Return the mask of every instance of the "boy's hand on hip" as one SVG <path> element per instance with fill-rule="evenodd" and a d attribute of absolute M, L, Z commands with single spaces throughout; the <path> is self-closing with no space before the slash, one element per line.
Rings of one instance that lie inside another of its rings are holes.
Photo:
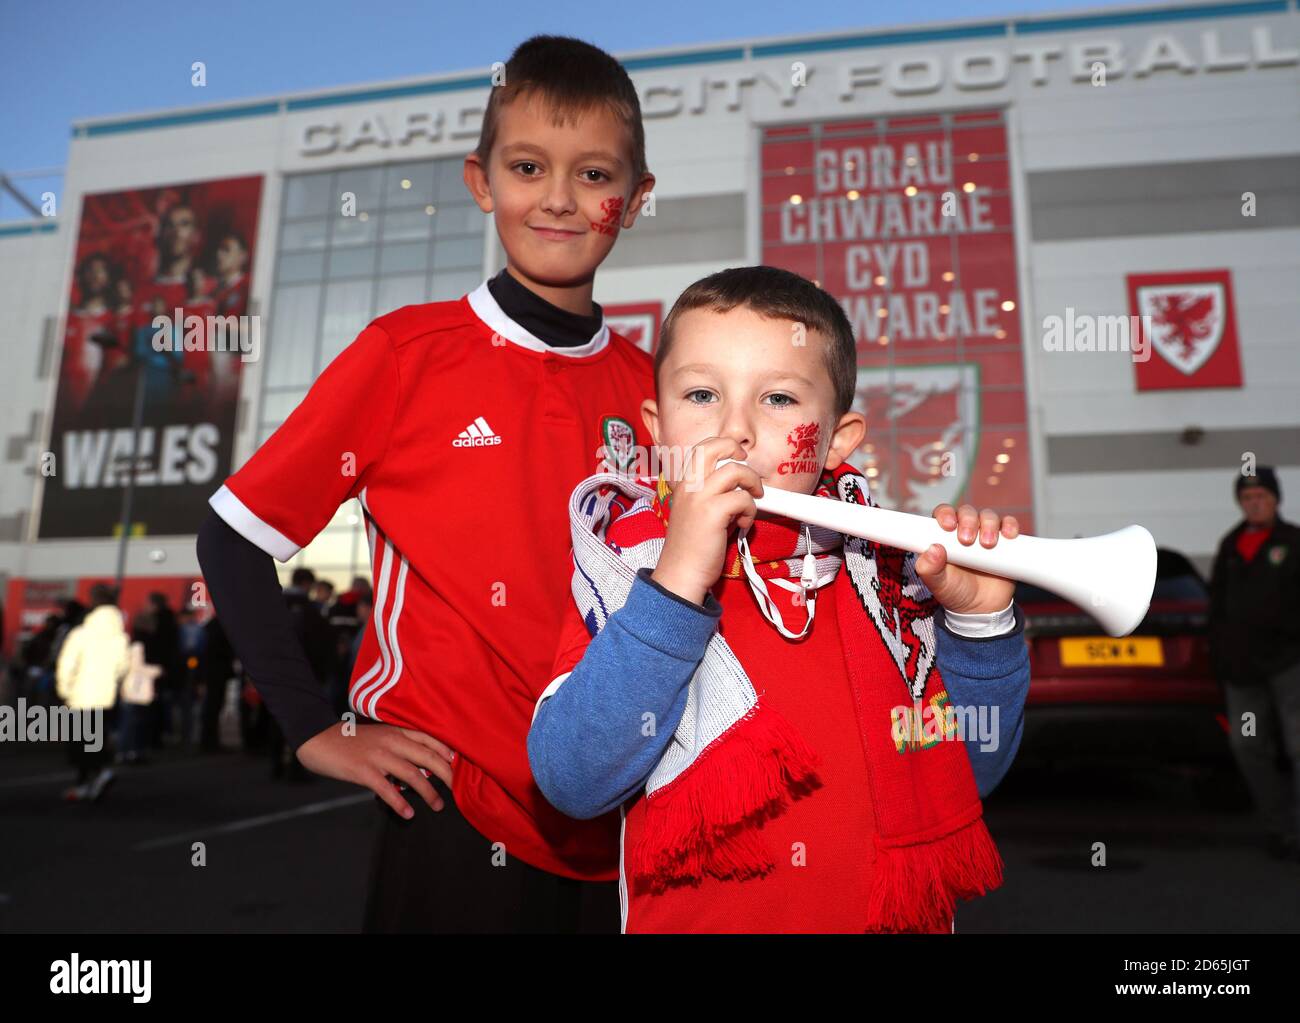
<path fill-rule="evenodd" d="M 1014 581 L 980 571 L 949 564 L 945 547 L 934 543 L 914 562 L 918 575 L 944 608 L 955 613 L 987 613 L 1001 611 L 1011 603 L 1014 592 Z M 977 540 L 985 548 L 994 548 L 1000 536 L 1011 539 L 1019 535 L 1019 526 L 1014 516 L 999 516 L 997 512 L 988 508 L 978 511 L 968 503 L 955 510 L 950 504 L 940 504 L 933 510 L 933 516 L 942 528 L 950 531 L 956 528 L 958 541 L 968 547 Z"/>
<path fill-rule="evenodd" d="M 389 776 L 405 783 L 415 790 L 434 811 L 442 810 L 445 802 L 419 768 L 424 768 L 451 787 L 453 752 L 442 742 L 419 731 L 382 724 L 356 725 L 354 734 L 344 733 L 345 722 L 341 722 L 318 733 L 299 747 L 297 757 L 305 767 L 318 774 L 367 787 L 376 793 L 387 805 L 404 818 L 413 817 L 413 811 Z"/>
<path fill-rule="evenodd" d="M 715 468 L 717 462 L 725 458 L 744 459 L 746 454 L 742 445 L 729 438 L 708 438 L 693 447 L 684 467 L 684 478 L 673 487 L 665 544 L 652 578 L 667 589 L 697 604 L 702 604 L 708 591 L 721 575 L 730 527 L 747 529 L 758 515 L 754 499 L 762 494 L 764 485 L 751 467 L 734 462 Z"/>

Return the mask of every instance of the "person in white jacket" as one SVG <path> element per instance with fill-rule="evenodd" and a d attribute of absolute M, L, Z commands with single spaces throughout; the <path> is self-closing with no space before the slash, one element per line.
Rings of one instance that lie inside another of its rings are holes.
<path fill-rule="evenodd" d="M 123 615 L 117 606 L 115 588 L 97 583 L 91 590 L 91 608 L 83 622 L 68 633 L 62 645 L 56 664 L 56 690 L 68 708 L 82 713 L 86 726 L 92 721 L 91 715 L 98 713 L 98 749 L 86 749 L 87 743 L 73 743 L 72 760 L 78 772 L 76 785 L 63 793 L 68 800 L 98 799 L 113 780 L 109 740 L 110 732 L 106 719 L 117 701 L 119 686 L 130 665 L 130 644 Z M 83 726 L 83 737 L 89 733 Z"/>

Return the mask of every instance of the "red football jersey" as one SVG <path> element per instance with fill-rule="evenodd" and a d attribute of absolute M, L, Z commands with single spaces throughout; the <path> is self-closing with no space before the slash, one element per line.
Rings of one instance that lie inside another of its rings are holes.
<path fill-rule="evenodd" d="M 579 347 L 551 347 L 506 316 L 484 283 L 460 300 L 404 307 L 374 320 L 324 371 L 288 419 L 209 501 L 230 526 L 284 563 L 326 526 L 342 501 L 358 496 L 367 519 L 375 602 L 350 685 L 350 704 L 361 716 L 433 734 L 456 751 L 452 789 L 459 810 L 485 838 L 538 868 L 580 879 L 617 878 L 618 816 L 576 822 L 550 807 L 532 780 L 525 744 L 534 705 L 548 681 L 564 614 L 572 602 L 568 499 L 577 482 L 601 468 L 602 454 L 626 467 L 636 444 L 649 451 L 639 405 L 654 392 L 651 357 L 605 327 Z"/>
<path fill-rule="evenodd" d="M 219 356 L 224 358 L 226 353 L 214 353 L 202 348 L 191 350 L 187 347 L 182 356 L 182 367 L 189 372 L 191 378 L 184 382 L 184 401 L 207 402 L 212 388 L 211 373 L 212 361 Z M 216 303 L 210 295 L 188 295 L 181 306 L 184 318 L 179 336 L 182 340 L 188 331 L 187 319 L 191 316 L 198 317 L 204 324 L 202 337 L 207 342 L 212 336 L 207 325 L 207 317 L 216 315 Z M 168 311 L 167 316 L 175 316 L 174 311 Z"/>
<path fill-rule="evenodd" d="M 73 309 L 68 315 L 59 385 L 59 397 L 60 411 L 65 414 L 79 410 L 85 401 L 104 364 L 104 347 L 93 340 L 96 336 L 114 335 L 115 313 L 110 309 L 88 313 Z"/>
<path fill-rule="evenodd" d="M 151 327 L 156 314 L 174 318 L 176 308 L 185 306 L 189 290 L 185 280 L 181 277 L 155 278 L 141 285 L 136 293 L 132 327 L 138 329 L 145 327 Z M 155 310 L 155 302 L 161 302 L 161 307 Z"/>
<path fill-rule="evenodd" d="M 213 294 L 217 315 L 244 315 L 247 311 L 249 280 L 247 273 L 241 273 L 233 278 L 219 282 Z"/>

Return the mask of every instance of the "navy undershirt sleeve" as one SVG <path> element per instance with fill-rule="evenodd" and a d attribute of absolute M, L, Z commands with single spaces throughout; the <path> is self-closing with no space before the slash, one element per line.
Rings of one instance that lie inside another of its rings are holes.
<path fill-rule="evenodd" d="M 313 671 L 291 619 L 271 556 L 248 540 L 211 509 L 199 530 L 196 548 L 205 584 L 221 623 L 240 662 L 294 749 L 339 720 Z"/>

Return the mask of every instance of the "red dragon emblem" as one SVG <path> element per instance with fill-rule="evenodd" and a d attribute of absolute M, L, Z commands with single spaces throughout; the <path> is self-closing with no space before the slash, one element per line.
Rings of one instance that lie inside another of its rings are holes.
<path fill-rule="evenodd" d="M 820 443 L 820 425 L 814 422 L 797 425 L 787 437 L 787 443 L 790 447 L 790 457 L 777 466 L 777 475 L 783 475 L 818 472 L 821 467 L 817 457 L 817 450 Z"/>
<path fill-rule="evenodd" d="M 937 647 L 934 620 L 937 603 L 917 575 L 914 566 L 915 556 L 902 550 L 874 542 L 845 537 L 845 561 L 853 588 L 869 615 L 914 700 L 922 697 L 936 659 Z M 854 474 L 844 474 L 838 481 L 840 499 L 872 506 L 865 478 Z"/>
<path fill-rule="evenodd" d="M 814 422 L 796 427 L 794 431 L 788 435 L 787 441 L 792 447 L 792 459 L 798 459 L 804 457 L 815 457 L 817 444 L 819 439 L 819 426 Z"/>
<path fill-rule="evenodd" d="M 877 579 L 876 591 L 885 622 L 898 622 L 898 636 L 906 650 L 904 664 L 899 666 L 904 678 L 910 682 L 917 678 L 919 661 L 922 651 L 922 641 L 913 625 L 918 620 L 934 614 L 934 601 L 930 599 L 927 606 L 905 592 L 902 585 L 906 572 L 905 560 L 908 556 L 902 550 L 870 542 L 870 549 L 880 570 Z"/>
<path fill-rule="evenodd" d="M 1132 308 L 1139 317 L 1152 349 L 1167 364 L 1187 378 L 1196 375 L 1219 349 L 1226 336 L 1229 346 L 1235 347 L 1235 336 L 1231 329 L 1229 282 L 1226 272 L 1208 271 L 1201 273 L 1178 275 L 1129 275 Z"/>
<path fill-rule="evenodd" d="M 1166 338 L 1168 344 L 1176 345 L 1184 361 L 1192 359 L 1198 347 L 1212 336 L 1216 325 L 1211 315 L 1216 308 L 1214 295 L 1180 292 L 1153 295 L 1152 302 L 1154 308 L 1153 323 L 1167 328 Z"/>

